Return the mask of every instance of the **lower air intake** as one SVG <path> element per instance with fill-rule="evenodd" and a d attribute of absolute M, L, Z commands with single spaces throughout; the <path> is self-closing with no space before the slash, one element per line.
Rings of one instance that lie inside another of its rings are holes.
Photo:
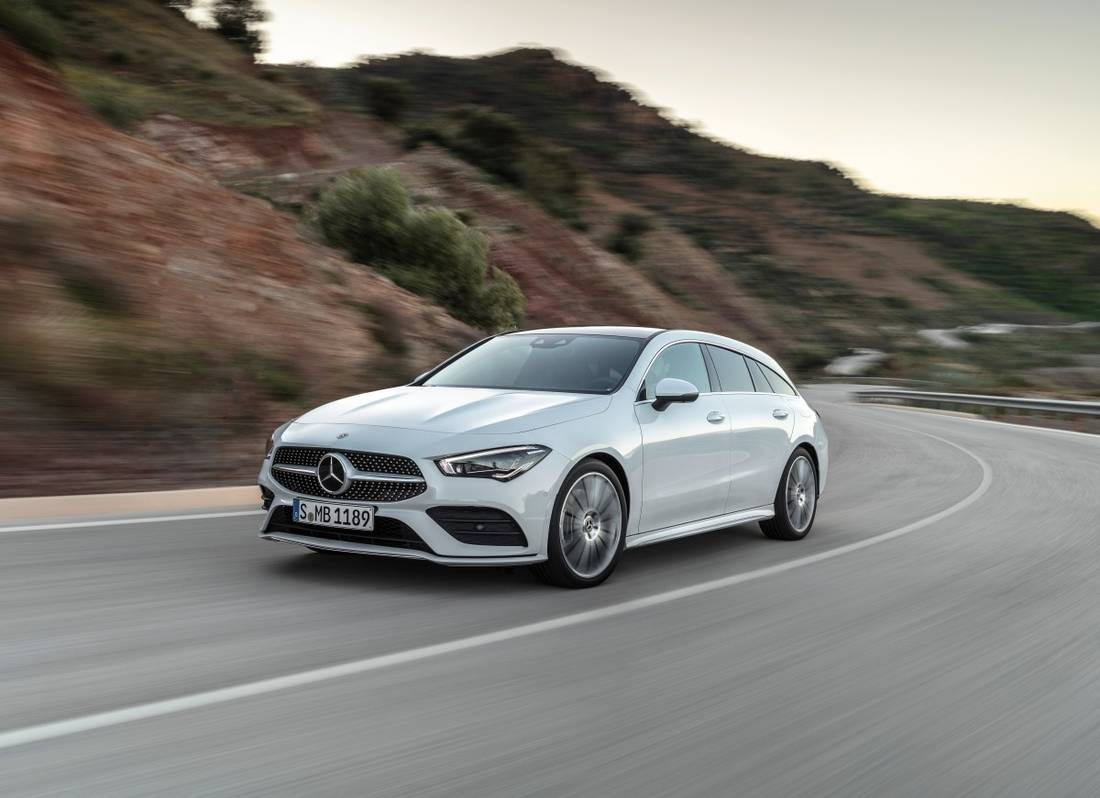
<path fill-rule="evenodd" d="M 458 506 L 433 507 L 427 511 L 428 515 L 450 535 L 460 542 L 473 545 L 504 546 L 526 547 L 528 543 L 526 537 L 516 521 L 506 512 L 493 508 Z"/>

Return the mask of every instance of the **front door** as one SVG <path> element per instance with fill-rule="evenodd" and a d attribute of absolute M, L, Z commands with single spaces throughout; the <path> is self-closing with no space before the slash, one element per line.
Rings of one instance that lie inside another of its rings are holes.
<path fill-rule="evenodd" d="M 723 398 L 712 391 L 708 372 L 699 344 L 679 343 L 666 348 L 656 358 L 645 379 L 642 400 L 635 407 L 642 437 L 643 453 L 643 490 L 639 532 L 649 532 L 724 514 L 729 488 L 730 460 L 730 422 Z M 682 379 L 696 386 L 701 394 L 694 402 L 674 403 L 659 411 L 653 409 L 654 390 L 658 382 L 667 377 Z"/>

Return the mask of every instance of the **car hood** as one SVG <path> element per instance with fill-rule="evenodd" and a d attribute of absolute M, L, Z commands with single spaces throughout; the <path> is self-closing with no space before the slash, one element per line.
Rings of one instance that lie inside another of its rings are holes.
<path fill-rule="evenodd" d="M 352 396 L 324 405 L 301 416 L 296 423 L 318 424 L 363 425 L 400 428 L 449 434 L 468 433 L 503 434 L 524 432 L 589 416 L 603 411 L 610 403 L 610 396 L 494 389 L 405 386 Z"/>

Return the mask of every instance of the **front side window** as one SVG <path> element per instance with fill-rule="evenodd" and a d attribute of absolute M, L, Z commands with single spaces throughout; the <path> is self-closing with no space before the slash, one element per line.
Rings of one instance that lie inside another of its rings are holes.
<path fill-rule="evenodd" d="M 619 336 L 587 334 L 542 334 L 518 333 L 496 337 L 475 348 L 429 377 L 423 384 L 429 386 L 464 387 L 587 393 L 611 393 L 619 387 L 633 366 L 645 342 L 641 339 Z"/>
<path fill-rule="evenodd" d="M 663 378 L 674 378 L 684 380 L 695 386 L 700 393 L 711 391 L 709 376 L 700 345 L 696 343 L 682 343 L 672 345 L 664 349 L 653 363 L 645 379 L 643 395 L 638 398 L 645 400 L 654 398 L 656 386 Z"/>

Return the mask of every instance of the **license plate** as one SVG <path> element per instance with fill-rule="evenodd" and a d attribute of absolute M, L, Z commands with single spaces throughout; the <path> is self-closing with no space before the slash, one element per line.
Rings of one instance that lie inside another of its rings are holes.
<path fill-rule="evenodd" d="M 368 531 L 373 530 L 376 507 L 309 501 L 295 498 L 293 502 L 293 518 L 295 522 L 342 528 L 349 528 Z"/>

